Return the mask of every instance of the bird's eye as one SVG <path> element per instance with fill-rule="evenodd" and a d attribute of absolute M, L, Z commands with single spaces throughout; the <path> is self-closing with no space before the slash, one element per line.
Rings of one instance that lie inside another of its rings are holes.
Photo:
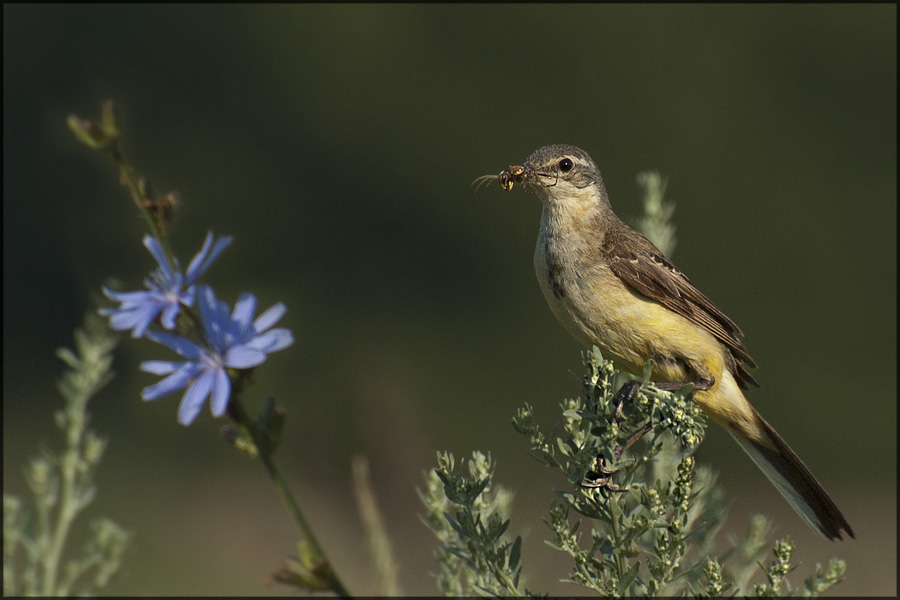
<path fill-rule="evenodd" d="M 574 165 L 573 161 L 569 158 L 563 158 L 559 163 L 559 170 L 564 173 L 568 172 L 572 169 Z"/>

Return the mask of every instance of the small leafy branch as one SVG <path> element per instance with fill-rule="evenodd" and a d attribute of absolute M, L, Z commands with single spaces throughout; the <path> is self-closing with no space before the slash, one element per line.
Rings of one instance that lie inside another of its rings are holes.
<path fill-rule="evenodd" d="M 695 488 L 695 460 L 691 452 L 703 435 L 706 419 L 685 390 L 675 393 L 657 390 L 649 381 L 650 365 L 638 387 L 601 357 L 596 347 L 591 355 L 581 397 L 564 402 L 562 432 L 551 446 L 534 420 L 532 407 L 526 405 L 513 421 L 517 431 L 529 438 L 533 455 L 546 465 L 559 469 L 572 485 L 572 490 L 558 491 L 559 499 L 552 505 L 549 525 L 554 534 L 554 546 L 570 555 L 577 564 L 569 580 L 603 595 L 669 595 L 675 580 L 689 581 L 691 573 L 699 573 L 704 565 L 682 568 L 688 544 L 709 546 L 716 522 Z M 596 527 L 590 534 L 590 547 L 581 549 L 580 521 L 569 525 L 570 510 L 593 520 Z M 670 444 L 664 458 L 668 466 L 651 477 L 652 460 L 662 458 L 665 443 Z M 674 450 L 676 440 L 683 450 Z M 633 456 L 625 451 L 635 447 Z"/>
<path fill-rule="evenodd" d="M 437 576 L 438 589 L 447 596 L 487 595 L 502 596 L 515 596 L 530 595 L 528 591 L 520 587 L 521 567 L 520 560 L 522 539 L 518 537 L 511 541 L 506 538 L 505 533 L 510 523 L 507 515 L 512 497 L 508 490 L 492 484 L 494 466 L 490 457 L 476 451 L 471 458 L 458 468 L 452 453 L 441 452 L 437 454 L 438 467 L 426 477 L 426 491 L 418 493 L 428 509 L 426 523 L 442 542 L 438 557 L 441 571 Z"/>
<path fill-rule="evenodd" d="M 543 464 L 560 471 L 570 486 L 558 491 L 546 522 L 553 535 L 549 545 L 570 556 L 574 565 L 566 581 L 608 597 L 696 595 L 714 597 L 729 593 L 769 596 L 802 594 L 816 596 L 843 580 L 845 562 L 833 558 L 826 571 L 819 564 L 800 590 L 792 587 L 787 579 L 793 546 L 786 538 L 775 543 L 775 560 L 767 567 L 762 562 L 769 525 L 764 517 L 755 518 L 746 540 L 720 557 L 715 554 L 715 538 L 725 522 L 724 496 L 710 469 L 697 465 L 693 453 L 703 438 L 706 417 L 691 400 L 690 386 L 674 392 L 658 390 L 649 380 L 650 366 L 638 382 L 619 372 L 594 349 L 589 357 L 581 397 L 562 403 L 562 420 L 550 435 L 544 434 L 527 404 L 512 421 L 515 429 L 529 440 L 532 455 Z M 439 453 L 437 469 L 426 477 L 426 492 L 420 494 L 427 508 L 427 522 L 440 541 L 438 587 L 445 594 L 531 595 L 521 586 L 521 538 L 508 539 L 510 493 L 493 483 L 493 463 L 477 451 L 467 463 L 468 474 L 456 467 L 452 455 Z M 750 585 L 752 573 L 761 569 L 767 583 Z M 584 531 L 584 519 L 590 519 L 591 531 Z"/>
<path fill-rule="evenodd" d="M 60 596 L 93 594 L 107 585 L 118 570 L 129 547 L 131 535 L 109 518 L 96 518 L 90 524 L 90 535 L 79 557 L 65 559 L 66 547 L 74 521 L 93 501 L 97 490 L 92 481 L 106 449 L 106 441 L 89 428 L 88 402 L 106 386 L 113 376 L 111 368 L 112 354 L 118 340 L 95 314 L 87 314 L 83 328 L 75 330 L 75 351 L 61 347 L 56 353 L 68 366 L 57 386 L 65 401 L 65 407 L 54 414 L 54 422 L 65 436 L 65 447 L 58 455 L 47 449 L 32 461 L 26 470 L 26 480 L 33 496 L 32 506 L 27 506 L 20 498 L 4 493 L 4 595 Z"/>

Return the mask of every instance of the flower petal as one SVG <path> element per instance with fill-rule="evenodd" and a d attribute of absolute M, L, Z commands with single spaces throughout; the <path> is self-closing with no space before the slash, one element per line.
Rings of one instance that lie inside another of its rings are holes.
<path fill-rule="evenodd" d="M 225 365 L 231 368 L 245 369 L 257 366 L 265 361 L 266 357 L 265 353 L 257 349 L 244 345 L 229 347 L 224 356 Z"/>
<path fill-rule="evenodd" d="M 151 253 L 159 265 L 162 272 L 169 281 L 174 281 L 174 275 L 170 267 L 167 259 L 160 243 L 155 237 L 145 234 L 142 242 Z"/>
<path fill-rule="evenodd" d="M 196 343 L 183 337 L 165 332 L 153 331 L 148 331 L 146 336 L 150 339 L 168 347 L 186 358 L 196 360 L 203 356 L 204 352 Z"/>
<path fill-rule="evenodd" d="M 162 308 L 161 319 L 161 323 L 164 328 L 168 330 L 174 329 L 177 316 L 180 310 L 180 308 L 177 302 L 169 302 Z"/>
<path fill-rule="evenodd" d="M 110 299 L 117 302 L 138 304 L 144 302 L 146 297 L 150 295 L 151 293 L 147 291 L 125 292 L 116 292 L 104 286 L 102 288 L 103 293 Z M 108 309 L 100 309 L 103 310 L 110 310 Z"/>
<path fill-rule="evenodd" d="M 207 396 L 209 395 L 215 376 L 215 370 L 211 369 L 207 369 L 200 374 L 188 388 L 179 407 L 178 414 L 178 422 L 184 425 L 190 425 L 199 413 Z"/>
<path fill-rule="evenodd" d="M 188 267 L 185 284 L 188 286 L 192 285 L 211 265 L 223 250 L 229 246 L 234 239 L 230 236 L 223 236 L 216 242 L 211 252 L 209 251 L 213 238 L 213 234 L 210 230 L 207 235 L 200 251 L 192 260 Z"/>
<path fill-rule="evenodd" d="M 224 369 L 217 369 L 215 375 L 215 379 L 212 386 L 211 411 L 214 417 L 220 417 L 225 413 L 230 397 L 231 386 L 230 381 Z"/>
<path fill-rule="evenodd" d="M 213 291 L 210 287 L 204 285 L 197 288 L 198 305 L 208 343 L 215 352 L 223 352 L 227 347 L 226 334 L 229 325 L 227 304 L 217 300 Z"/>
<path fill-rule="evenodd" d="M 145 361 L 139 364 L 139 367 L 142 371 L 158 375 L 165 375 L 175 371 L 188 363 L 181 361 Z"/>
<path fill-rule="evenodd" d="M 208 231 L 200 251 L 194 256 L 189 265 L 187 271 L 187 281 L 189 286 L 201 273 L 200 268 L 212 243 L 213 237 L 212 231 Z"/>
<path fill-rule="evenodd" d="M 182 367 L 167 377 L 155 384 L 144 388 L 141 395 L 143 400 L 154 400 L 167 395 L 188 385 L 200 368 L 197 363 L 184 363 Z"/>
<path fill-rule="evenodd" d="M 277 328 L 257 336 L 245 345 L 245 346 L 259 350 L 268 354 L 285 348 L 293 344 L 294 341 L 291 330 L 283 328 Z"/>
<path fill-rule="evenodd" d="M 231 315 L 230 328 L 230 332 L 234 337 L 237 343 L 243 343 L 254 336 L 253 325 L 253 315 L 256 309 L 257 300 L 253 294 L 245 292 L 239 298 Z"/>
<path fill-rule="evenodd" d="M 287 311 L 286 306 L 280 302 L 271 307 L 255 319 L 254 326 L 258 333 L 265 331 L 277 322 Z"/>
<path fill-rule="evenodd" d="M 109 326 L 116 331 L 132 330 L 131 338 L 141 338 L 149 326 L 155 319 L 159 312 L 161 307 L 151 302 L 139 306 L 133 306 L 129 307 L 124 305 L 119 309 L 100 309 L 102 315 L 109 317 Z"/>

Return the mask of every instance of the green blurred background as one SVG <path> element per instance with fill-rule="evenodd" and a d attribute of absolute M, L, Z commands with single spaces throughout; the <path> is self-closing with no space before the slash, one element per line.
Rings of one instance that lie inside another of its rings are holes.
<path fill-rule="evenodd" d="M 798 543 L 802 577 L 834 555 L 850 561 L 842 596 L 896 593 L 896 130 L 896 6 L 515 6 L 4 6 L 4 342 L 3 413 L 4 491 L 24 494 L 21 465 L 42 446 L 60 447 L 50 414 L 61 402 L 53 387 L 62 367 L 52 351 L 66 344 L 104 278 L 116 276 L 134 290 L 154 264 L 139 241 L 144 231 L 109 159 L 76 143 L 64 124 L 69 113 L 96 118 L 100 99 L 114 98 L 121 108 L 126 154 L 159 192 L 177 188 L 183 200 L 172 240 L 184 263 L 196 252 L 208 228 L 236 238 L 208 275 L 220 297 L 232 303 L 241 291 L 254 291 L 262 308 L 283 300 L 297 342 L 258 370 L 253 396 L 275 395 L 290 411 L 281 463 L 351 590 L 376 594 L 349 485 L 351 457 L 366 454 L 409 594 L 433 594 L 434 540 L 421 522 L 416 490 L 439 449 L 490 451 L 499 462 L 497 480 L 517 491 L 511 531 L 525 534 L 524 562 L 531 589 L 576 594 L 579 588 L 559 583 L 567 563 L 542 542 L 548 532 L 541 521 L 560 478 L 530 459 L 509 418 L 526 401 L 551 425 L 563 397 L 579 394 L 580 349 L 549 313 L 534 278 L 531 258 L 541 206 L 532 194 L 470 187 L 477 175 L 497 172 L 547 143 L 571 143 L 586 149 L 602 169 L 617 213 L 631 222 L 641 211 L 635 175 L 656 168 L 668 178 L 679 238 L 674 262 L 744 330 L 763 388 L 750 396 L 833 494 L 857 533 L 857 540 L 831 545 L 807 529 L 722 430 L 712 430 L 699 455 L 718 470 L 733 502 L 727 530 L 743 534 L 752 511 L 765 510 Z M 177 396 L 142 404 L 139 390 L 156 379 L 135 369 L 140 360 L 173 356 L 156 347 L 126 339 L 117 358 L 118 379 L 93 403 L 93 428 L 111 439 L 92 515 L 106 514 L 136 532 L 136 550 L 110 594 L 286 594 L 262 582 L 293 549 L 296 532 L 260 467 L 223 444 L 207 409 L 190 429 L 176 424 Z"/>

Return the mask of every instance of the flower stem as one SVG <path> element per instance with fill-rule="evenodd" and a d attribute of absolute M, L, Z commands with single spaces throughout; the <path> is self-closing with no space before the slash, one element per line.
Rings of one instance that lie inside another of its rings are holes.
<path fill-rule="evenodd" d="M 246 428 L 250 435 L 261 459 L 287 509 L 301 530 L 303 537 L 309 548 L 314 553 L 317 565 L 305 565 L 321 574 L 326 576 L 330 587 L 336 595 L 343 597 L 350 597 L 350 593 L 344 586 L 318 541 L 314 533 L 276 464 L 273 455 L 265 438 L 256 423 L 250 419 L 239 399 L 239 394 L 234 390 L 229 405 L 229 409 L 232 416 L 238 424 Z"/>
<path fill-rule="evenodd" d="M 169 245 L 167 236 L 164 235 L 148 208 L 150 200 L 144 193 L 135 176 L 134 171 L 116 144 L 109 152 L 119 167 L 121 178 L 128 187 L 135 204 L 147 223 L 152 234 L 161 244 L 170 267 L 174 272 L 177 268 L 174 258 L 174 254 Z"/>

